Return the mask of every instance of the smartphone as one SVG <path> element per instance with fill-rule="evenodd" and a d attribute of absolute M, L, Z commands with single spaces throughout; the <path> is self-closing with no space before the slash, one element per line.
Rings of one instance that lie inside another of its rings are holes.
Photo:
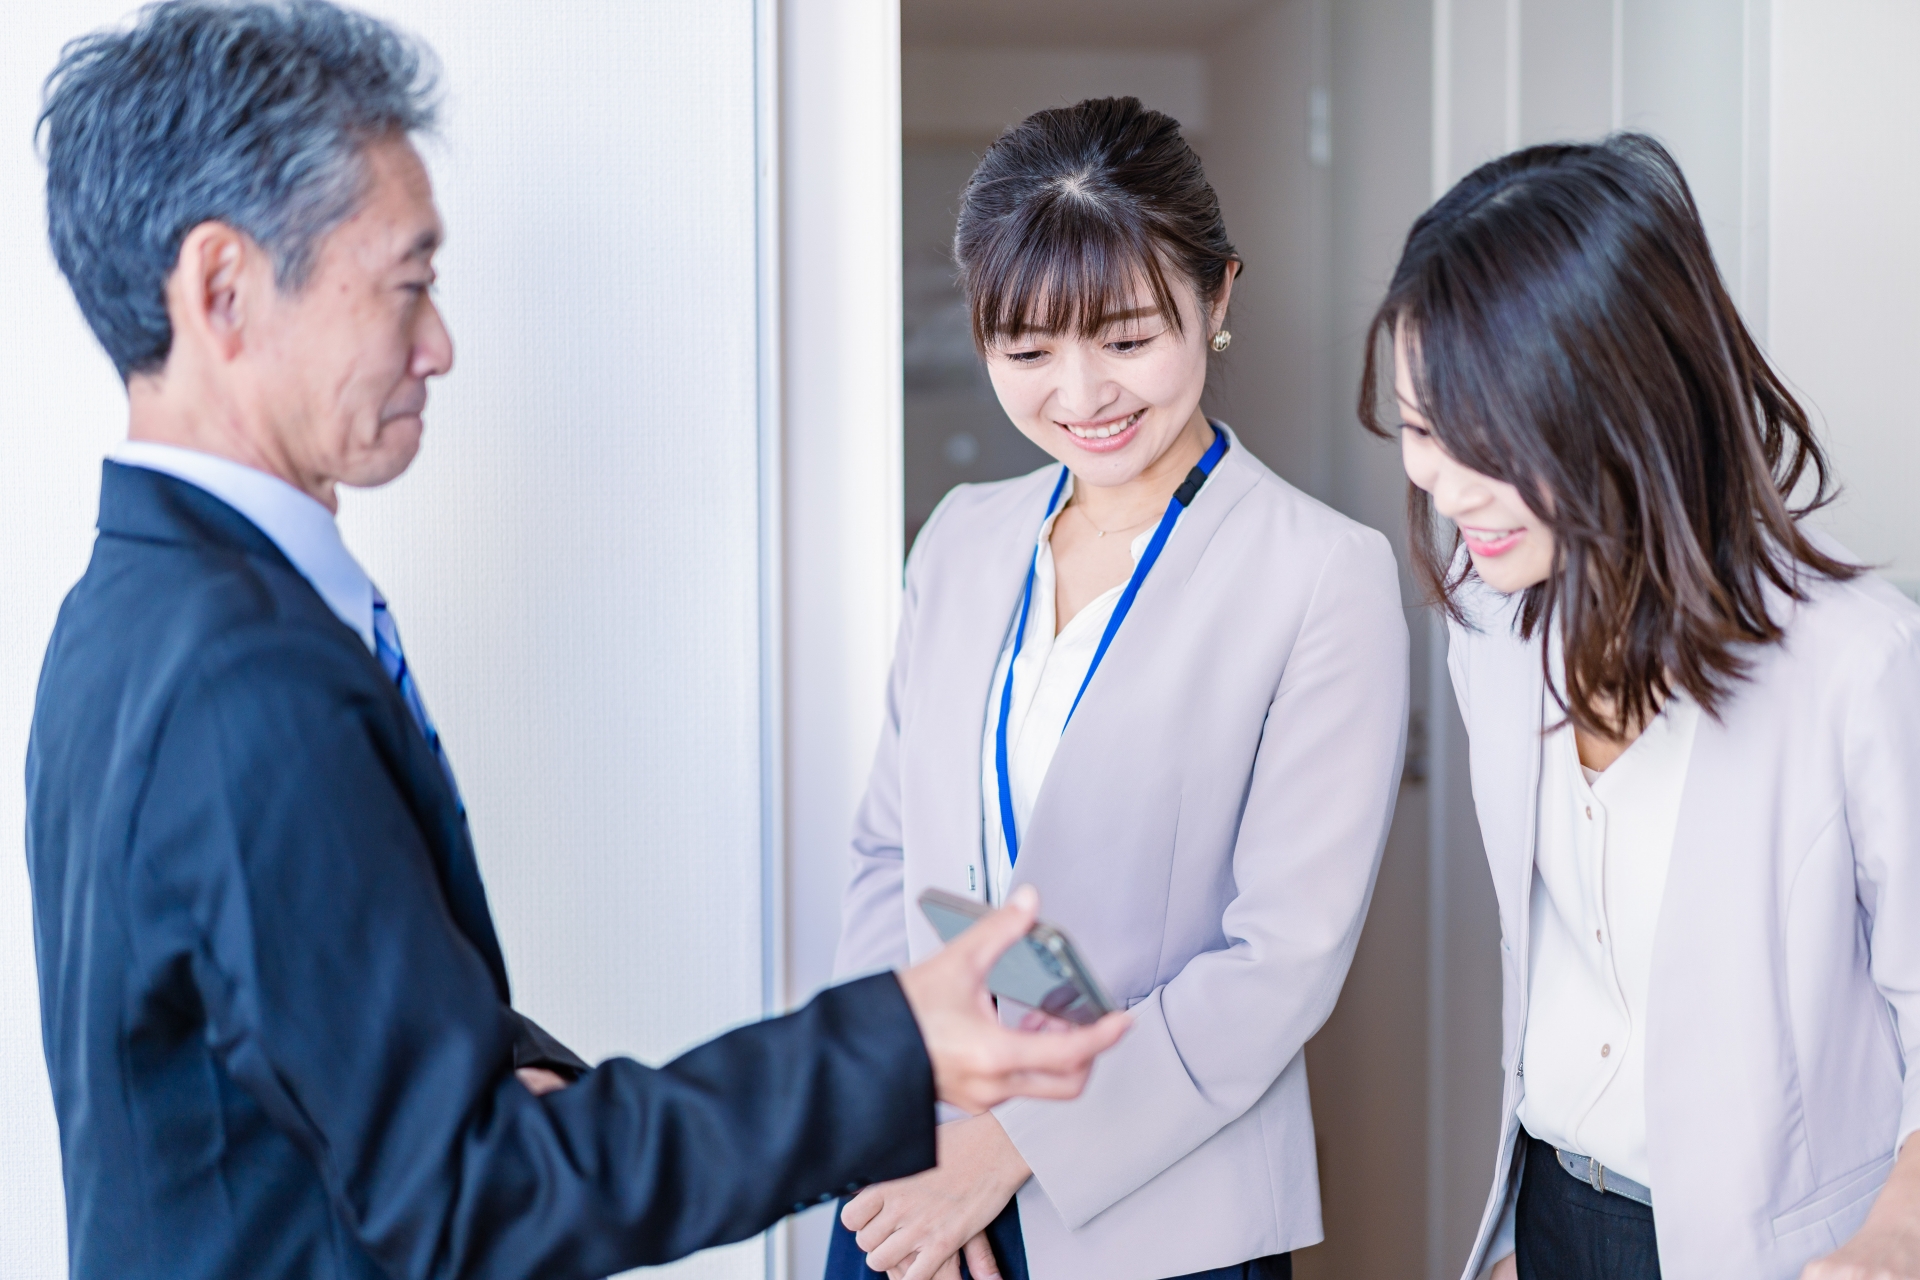
<path fill-rule="evenodd" d="M 1090 1024 L 1115 1008 L 1064 932 L 1037 921 L 1022 940 L 1003 954 L 988 976 L 987 987 L 992 993 L 1076 1024 Z M 927 889 L 918 899 L 923 912 L 944 941 L 950 941 L 991 910 L 984 903 L 938 889 Z"/>

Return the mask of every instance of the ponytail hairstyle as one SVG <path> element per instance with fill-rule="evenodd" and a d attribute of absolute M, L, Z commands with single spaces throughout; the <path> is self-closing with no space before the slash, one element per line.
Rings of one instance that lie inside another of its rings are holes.
<path fill-rule="evenodd" d="M 1520 600 L 1516 628 L 1528 640 L 1556 625 L 1564 644 L 1564 680 L 1557 683 L 1544 645 L 1549 687 L 1574 726 L 1610 739 L 1653 718 L 1675 687 L 1717 716 L 1750 664 L 1742 648 L 1779 642 L 1785 631 L 1768 609 L 1769 593 L 1806 600 L 1808 577 L 1847 580 L 1861 571 L 1815 547 L 1798 522 L 1834 498 L 1829 467 L 1804 412 L 1748 333 L 1718 273 L 1695 202 L 1673 156 L 1648 136 L 1624 132 L 1597 144 L 1535 146 L 1492 161 L 1468 175 L 1414 224 L 1384 301 L 1371 322 L 1358 406 L 1363 426 L 1389 436 L 1378 401 L 1396 337 L 1410 362 L 1416 403 L 1441 447 L 1460 464 L 1514 486 L 1555 537 L 1553 571 Z M 1456 530 L 1443 529 L 1427 493 L 1409 486 L 1409 530 L 1415 571 L 1447 614 L 1464 622 L 1461 589 L 1474 572 Z"/>

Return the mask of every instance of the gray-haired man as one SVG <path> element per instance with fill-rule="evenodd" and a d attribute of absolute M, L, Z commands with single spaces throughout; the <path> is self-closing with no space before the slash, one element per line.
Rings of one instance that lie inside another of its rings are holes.
<path fill-rule="evenodd" d="M 432 120 L 424 55 L 382 24 L 317 1 L 227 4 L 176 0 L 69 47 L 49 82 L 44 121 L 53 248 L 89 322 L 128 383 L 130 440 L 105 467 L 96 554 L 62 609 L 42 676 L 28 761 L 28 830 L 45 1045 L 61 1127 L 74 1277 L 596 1276 L 751 1235 L 799 1205 L 931 1165 L 935 1096 L 978 1110 L 1016 1092 L 1071 1097 L 1125 1020 L 1059 1036 L 1023 1036 L 997 1027 L 981 985 L 990 963 L 1032 920 L 1031 900 L 997 914 L 933 962 L 830 990 L 798 1014 L 731 1033 L 656 1071 L 619 1058 L 591 1070 L 510 1008 L 507 981 L 454 779 L 386 602 L 346 550 L 332 521 L 336 485 L 379 485 L 403 472 L 419 446 L 429 380 L 452 367 L 452 344 L 429 291 L 442 227 L 409 134 Z"/>

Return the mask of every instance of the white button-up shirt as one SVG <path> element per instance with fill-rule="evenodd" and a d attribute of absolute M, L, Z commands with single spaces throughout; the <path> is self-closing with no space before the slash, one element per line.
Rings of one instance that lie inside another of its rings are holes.
<path fill-rule="evenodd" d="M 1056 574 L 1049 538 L 1072 496 L 1075 480 L 1069 476 L 1059 508 L 1043 524 L 1038 532 L 1032 599 L 1025 638 L 1015 667 L 1008 725 L 1009 782 L 1016 833 L 1023 838 L 1038 795 L 1096 651 L 1126 584 L 1117 585 L 1088 603 L 1056 633 Z M 1005 902 L 1014 870 L 1003 833 L 996 761 L 996 732 L 1013 644 L 1011 626 L 990 689 L 982 749 L 983 829 L 988 899 L 995 903 Z M 1157 527 L 1158 521 L 1131 540 L 1131 556 L 1137 566 Z"/>
<path fill-rule="evenodd" d="M 1528 1012 L 1523 1045 L 1524 1097 L 1518 1117 L 1531 1134 L 1561 1149 L 1585 1155 L 1651 1189 L 1646 1147 L 1645 1079 L 1647 994 L 1655 933 L 1698 719 L 1699 707 L 1677 691 L 1647 728 L 1607 770 L 1596 773 L 1581 766 L 1571 726 L 1550 734 L 1544 748 L 1531 911 Z"/>
<path fill-rule="evenodd" d="M 333 513 L 315 498 L 274 476 L 219 456 L 148 441 L 124 441 L 109 454 L 110 461 L 166 474 L 199 488 L 236 509 L 268 537 L 315 589 L 330 609 L 374 650 L 373 609 L 374 586 L 360 565 L 345 547 Z"/>

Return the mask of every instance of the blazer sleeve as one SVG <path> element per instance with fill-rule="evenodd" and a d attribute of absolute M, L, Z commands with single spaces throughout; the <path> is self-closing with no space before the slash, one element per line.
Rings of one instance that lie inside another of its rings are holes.
<path fill-rule="evenodd" d="M 264 628 L 225 639 L 183 684 L 156 751 L 136 830 L 133 864 L 146 949 L 166 951 L 191 972 L 212 1046 L 231 1077 L 312 1160 L 343 1225 L 393 1277 L 598 1277 L 749 1237 L 798 1207 L 933 1164 L 933 1080 L 911 1013 L 891 974 L 827 991 L 797 1014 L 738 1029 L 657 1069 L 615 1057 L 560 1091 L 535 1099 L 512 1074 L 523 1027 L 448 911 L 433 855 L 397 774 L 395 705 L 334 646 Z"/>
<path fill-rule="evenodd" d="M 1268 712 L 1249 782 L 1232 861 L 1236 893 L 1222 915 L 1223 948 L 1202 953 L 1131 1010 L 1135 1026 L 1095 1067 L 1082 1098 L 1064 1105 L 1017 1098 L 995 1111 L 1068 1227 L 1079 1227 L 1171 1166 L 1257 1103 L 1330 1015 L 1353 957 L 1392 817 L 1403 759 L 1408 683 L 1408 640 L 1396 565 L 1384 537 L 1371 530 L 1353 530 L 1329 552 Z M 1102 1136 L 1124 1132 L 1124 1144 Z"/>
<path fill-rule="evenodd" d="M 1845 821 L 1853 842 L 1857 890 L 1867 921 L 1870 973 L 1892 1010 L 1905 1064 L 1903 1102 L 1895 1149 L 1920 1127 L 1920 978 L 1920 933 L 1912 925 L 1920 916 L 1920 638 L 1911 622 L 1899 629 L 1897 641 L 1860 666 L 1847 714 L 1844 756 L 1846 787 Z"/>
<path fill-rule="evenodd" d="M 851 844 L 850 877 L 843 900 L 841 930 L 833 972 L 839 977 L 908 966 L 910 959 L 906 929 L 900 762 L 901 708 L 911 668 L 917 611 L 928 547 L 958 488 L 954 489 L 936 507 L 917 538 L 906 567 L 901 615 L 887 687 L 883 722 L 867 787 L 856 812 Z"/>

